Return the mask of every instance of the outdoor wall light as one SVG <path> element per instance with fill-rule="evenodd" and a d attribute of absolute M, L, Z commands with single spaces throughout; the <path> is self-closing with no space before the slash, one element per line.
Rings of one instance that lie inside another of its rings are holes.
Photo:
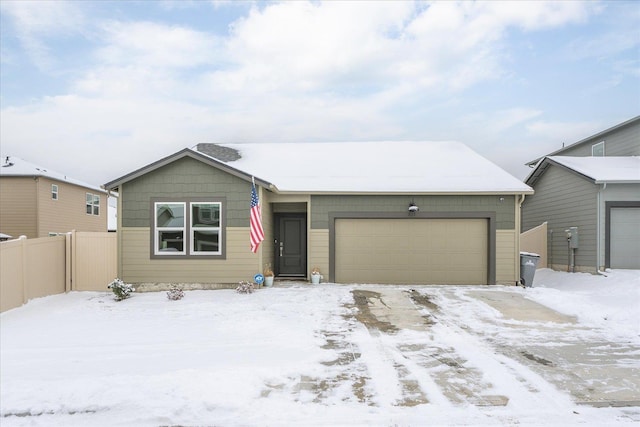
<path fill-rule="evenodd" d="M 409 203 L 408 211 L 411 213 L 415 213 L 419 211 L 419 208 L 413 201 Z"/>

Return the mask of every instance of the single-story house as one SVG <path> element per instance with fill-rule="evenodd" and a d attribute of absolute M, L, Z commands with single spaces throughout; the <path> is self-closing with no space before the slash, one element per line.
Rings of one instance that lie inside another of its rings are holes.
<path fill-rule="evenodd" d="M 526 231 L 546 221 L 548 230 L 547 258 L 550 267 L 558 270 L 596 273 L 607 268 L 640 269 L 640 116 L 638 116 L 528 163 L 534 168 L 524 181 L 535 190 L 535 194 L 526 198 L 522 208 L 523 212 L 522 230 Z"/>
<path fill-rule="evenodd" d="M 251 279 L 268 264 L 279 278 L 308 279 L 312 268 L 320 268 L 325 281 L 345 283 L 484 284 L 515 284 L 519 279 L 519 255 L 520 209 L 525 196 L 533 193 L 531 188 L 461 143 L 453 142 L 347 142 L 341 143 L 291 143 L 199 144 L 193 148 L 184 149 L 105 184 L 105 189 L 119 192 L 118 216 L 119 276 L 129 283 L 210 283 L 227 284 Z M 265 238 L 255 253 L 250 250 L 250 211 L 252 179 L 256 184 Z"/>

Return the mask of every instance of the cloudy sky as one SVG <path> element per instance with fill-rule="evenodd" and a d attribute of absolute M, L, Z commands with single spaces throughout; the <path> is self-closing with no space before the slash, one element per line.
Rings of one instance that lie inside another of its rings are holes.
<path fill-rule="evenodd" d="M 640 3 L 620 1 L 494 2 L 331 1 L 259 2 L 244 1 L 1 1 L 0 140 L 2 151 L 93 184 L 104 183 L 176 151 L 203 142 L 289 142 L 407 140 L 456 140 L 464 143 L 520 179 L 529 172 L 523 163 L 640 114 Z"/>

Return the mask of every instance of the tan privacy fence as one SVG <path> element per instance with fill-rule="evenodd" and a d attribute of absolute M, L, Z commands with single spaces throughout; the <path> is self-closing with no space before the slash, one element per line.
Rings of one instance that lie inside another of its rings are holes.
<path fill-rule="evenodd" d="M 20 306 L 31 299 L 71 291 L 106 291 L 106 286 L 117 276 L 117 233 L 95 232 L 72 232 L 65 235 L 32 239 L 20 239 L 0 243 L 0 312 Z"/>
<path fill-rule="evenodd" d="M 520 251 L 523 252 L 534 253 L 540 255 L 540 259 L 537 265 L 537 268 L 547 268 L 547 223 L 545 222 L 542 224 L 520 234 Z"/>

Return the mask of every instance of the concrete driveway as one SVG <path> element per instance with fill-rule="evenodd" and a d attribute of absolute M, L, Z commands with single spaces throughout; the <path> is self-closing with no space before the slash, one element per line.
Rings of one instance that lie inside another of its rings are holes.
<path fill-rule="evenodd" d="M 526 298 L 523 289 L 480 287 L 429 287 L 363 286 L 352 289 L 354 302 L 348 321 L 365 325 L 370 337 L 358 341 L 356 346 L 343 331 L 324 331 L 327 347 L 339 351 L 340 357 L 331 363 L 335 368 L 335 377 L 318 382 L 312 378 L 303 379 L 300 387 L 322 397 L 323 388 L 335 387 L 336 383 L 347 381 L 362 402 L 368 401 L 365 384 L 371 376 L 399 377 L 404 400 L 398 405 L 414 406 L 426 403 L 455 404 L 468 403 L 478 406 L 505 406 L 515 395 L 545 394 L 545 387 L 554 387 L 564 392 L 572 403 L 594 406 L 640 407 L 640 347 L 608 338 L 605 333 L 588 329 L 578 323 L 575 318 L 561 314 Z M 385 353 L 384 360 L 373 361 L 366 358 Z M 640 420 L 640 413 L 636 410 L 633 419 Z M 419 334 L 406 335 L 413 331 Z"/>

